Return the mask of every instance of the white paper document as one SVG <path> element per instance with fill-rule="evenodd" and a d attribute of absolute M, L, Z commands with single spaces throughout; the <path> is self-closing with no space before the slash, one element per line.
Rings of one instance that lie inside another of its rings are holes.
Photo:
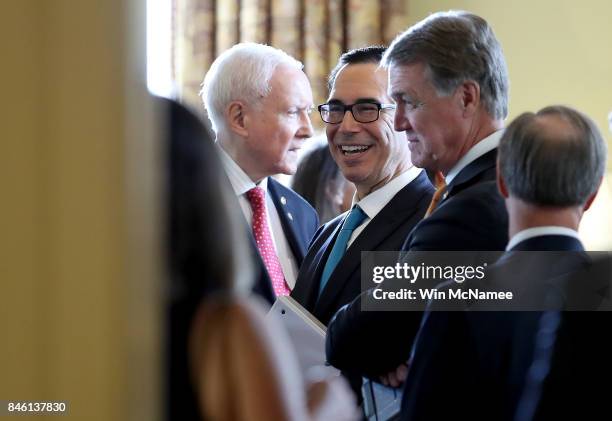
<path fill-rule="evenodd" d="M 325 340 L 326 330 L 325 326 L 321 323 L 295 300 L 288 296 L 280 296 L 276 300 L 269 313 L 281 320 L 287 331 L 294 346 L 300 366 L 305 378 L 309 377 L 308 372 L 314 367 L 318 367 L 325 366 Z M 330 374 L 339 375 L 339 371 L 331 366 L 324 367 Z"/>

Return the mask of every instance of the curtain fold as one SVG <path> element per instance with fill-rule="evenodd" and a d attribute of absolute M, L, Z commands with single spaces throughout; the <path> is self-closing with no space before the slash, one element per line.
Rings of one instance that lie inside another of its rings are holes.
<path fill-rule="evenodd" d="M 215 57 L 238 42 L 256 42 L 268 44 L 281 49 L 303 62 L 312 86 L 315 103 L 324 102 L 327 96 L 327 76 L 342 53 L 350 49 L 377 44 L 387 45 L 396 35 L 407 26 L 407 0 L 174 0 L 174 4 L 173 67 L 179 99 L 203 113 L 203 109 L 198 94 L 205 74 Z M 316 125 L 319 119 L 313 119 Z"/>

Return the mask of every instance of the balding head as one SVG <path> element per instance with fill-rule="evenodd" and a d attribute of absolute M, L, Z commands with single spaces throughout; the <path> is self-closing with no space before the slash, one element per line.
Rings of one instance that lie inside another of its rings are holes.
<path fill-rule="evenodd" d="M 532 205 L 561 207 L 582 206 L 597 191 L 605 170 L 607 149 L 603 137 L 592 120 L 585 115 L 571 108 L 564 106 L 551 106 L 543 109 L 536 113 L 525 113 L 516 118 L 507 128 L 500 142 L 499 149 L 499 171 L 510 194 Z"/>

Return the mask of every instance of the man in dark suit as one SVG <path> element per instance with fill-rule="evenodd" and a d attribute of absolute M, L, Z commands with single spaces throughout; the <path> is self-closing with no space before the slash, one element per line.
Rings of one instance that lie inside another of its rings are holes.
<path fill-rule="evenodd" d="M 561 312 L 546 312 L 539 318 L 533 355 L 515 414 L 515 419 L 527 420 L 536 419 L 597 419 L 609 410 L 609 390 L 600 385 L 612 377 L 612 347 L 606 333 L 612 323 L 610 309 L 610 295 L 612 281 L 611 264 L 611 253 L 597 253 L 597 261 L 590 265 L 588 273 L 581 273 L 574 277 L 574 284 L 572 289 L 572 279 L 568 282 L 564 292 L 566 297 L 584 296 L 582 290 L 585 283 L 596 281 L 595 287 L 602 293 L 596 298 L 603 298 L 603 302 L 596 299 L 595 304 L 604 312 L 583 311 Z M 612 113 L 609 118 L 612 131 Z M 581 310 L 585 303 L 579 302 Z M 587 307 L 583 310 L 593 310 Z M 602 155 L 601 149 L 597 154 Z"/>
<path fill-rule="evenodd" d="M 368 47 L 351 51 L 342 56 L 330 77 L 330 94 L 327 103 L 318 107 L 326 129 L 331 154 L 345 177 L 356 185 L 352 211 L 344 213 L 323 226 L 316 233 L 300 271 L 292 296 L 325 325 L 339 308 L 353 300 L 361 291 L 361 251 L 399 251 L 410 231 L 422 218 L 431 200 L 433 188 L 424 172 L 411 164 L 406 135 L 393 129 L 393 104 L 387 93 L 387 70 L 378 67 L 385 47 Z M 361 219 L 346 238 L 341 233 L 353 219 L 348 216 L 361 213 Z M 337 251 L 343 238 L 342 250 Z"/>
<path fill-rule="evenodd" d="M 606 149 L 602 136 L 589 118 L 567 106 L 546 107 L 536 114 L 526 112 L 510 124 L 499 144 L 498 185 L 508 208 L 510 241 L 504 254 L 498 262 L 487 269 L 485 279 L 465 282 L 460 288 L 478 288 L 482 290 L 515 290 L 514 300 L 507 303 L 475 302 L 469 306 L 469 311 L 448 312 L 440 310 L 440 303 L 431 302 L 414 347 L 404 391 L 402 407 L 402 419 L 410 420 L 446 418 L 451 410 L 455 418 L 510 420 L 515 419 L 531 419 L 532 413 L 516 411 L 530 368 L 532 377 L 541 378 L 546 364 L 531 368 L 537 341 L 544 341 L 550 347 L 550 328 L 537 334 L 555 313 L 538 311 L 550 309 L 552 294 L 563 289 L 568 280 L 580 281 L 579 289 L 589 288 L 587 278 L 578 279 L 593 265 L 578 236 L 577 229 L 583 214 L 591 205 L 599 188 L 605 168 Z M 593 389 L 591 384 L 556 383 L 557 390 L 570 390 L 574 386 Z M 572 393 L 564 394 L 569 401 L 555 401 L 552 406 L 571 407 Z M 597 296 L 597 287 L 581 296 Z M 598 363 L 609 368 L 608 355 Z M 451 281 L 444 289 L 459 288 Z M 590 350 L 591 356 L 601 355 Z M 503 309 L 508 311 L 482 311 Z M 587 322 L 582 329 L 589 329 Z"/>
<path fill-rule="evenodd" d="M 272 304 L 276 296 L 289 294 L 295 283 L 298 270 L 306 252 L 307 246 L 318 226 L 318 218 L 313 208 L 298 195 L 269 176 L 277 174 L 293 174 L 297 166 L 297 153 L 313 132 L 309 116 L 313 100 L 309 82 L 302 69 L 302 64 L 282 51 L 269 46 L 251 43 L 237 44 L 223 53 L 214 61 L 204 80 L 202 95 L 215 134 L 222 163 L 252 233 L 253 252 L 258 255 L 260 276 L 253 289 Z"/>
<path fill-rule="evenodd" d="M 500 45 L 486 21 L 468 12 L 444 12 L 431 15 L 397 37 L 386 52 L 383 63 L 389 70 L 389 91 L 396 104 L 395 129 L 405 131 L 414 164 L 438 175 L 443 182 L 436 192 L 437 208 L 414 228 L 402 249 L 406 251 L 503 250 L 507 242 L 507 212 L 495 184 L 495 166 L 498 144 L 507 112 L 508 92 L 507 68 Z M 383 381 L 397 387 L 406 374 L 406 362 L 422 316 L 420 312 L 361 311 L 362 306 L 377 305 L 371 288 L 340 310 L 329 325 L 327 339 L 327 357 L 331 364 L 342 369 L 359 370 L 367 376 L 383 376 Z M 390 290 L 403 287 L 386 281 L 379 287 Z"/>

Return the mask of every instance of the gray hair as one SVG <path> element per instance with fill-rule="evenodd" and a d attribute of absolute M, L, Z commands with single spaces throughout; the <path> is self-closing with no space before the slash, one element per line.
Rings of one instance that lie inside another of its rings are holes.
<path fill-rule="evenodd" d="M 491 28 L 483 18 L 465 11 L 436 12 L 410 28 L 395 38 L 383 58 L 382 64 L 387 67 L 391 65 L 405 66 L 420 63 L 424 64 L 430 80 L 439 95 L 446 96 L 452 94 L 459 85 L 468 80 L 476 81 L 480 87 L 480 97 L 486 111 L 495 119 L 504 119 L 508 113 L 508 92 L 509 84 L 506 64 L 502 49 Z"/>
<path fill-rule="evenodd" d="M 281 64 L 290 66 L 299 70 L 303 69 L 303 64 L 283 51 L 267 45 L 252 43 L 241 43 L 233 46 L 217 57 L 206 74 L 202 86 L 201 95 L 214 131 L 218 133 L 220 128 L 224 126 L 224 110 L 231 101 L 242 100 L 250 104 L 255 104 L 270 93 L 270 81 L 276 67 Z"/>
<path fill-rule="evenodd" d="M 549 106 L 536 113 L 524 113 L 518 117 L 508 126 L 499 144 L 499 169 L 510 193 L 526 202 L 542 206 L 570 206 L 583 205 L 592 194 L 596 192 L 605 170 L 607 150 L 606 144 L 598 128 L 589 117 L 571 108 L 564 106 Z M 554 129 L 541 118 L 552 117 L 559 119 L 563 124 L 562 129 Z"/>

